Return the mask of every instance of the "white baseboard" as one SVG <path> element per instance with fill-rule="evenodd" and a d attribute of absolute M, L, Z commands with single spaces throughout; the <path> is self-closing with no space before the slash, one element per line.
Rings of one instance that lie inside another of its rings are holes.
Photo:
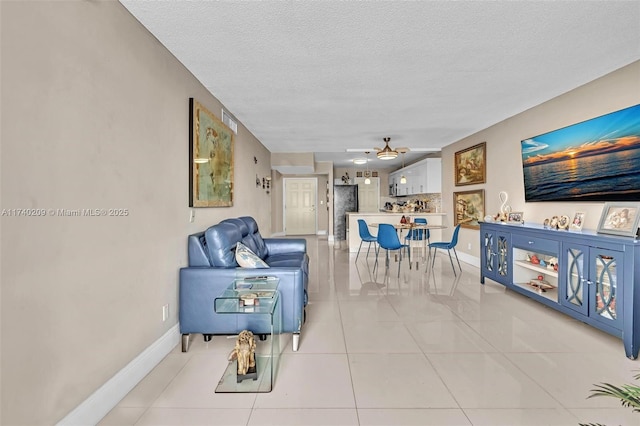
<path fill-rule="evenodd" d="M 458 259 L 463 262 L 475 267 L 480 268 L 480 259 L 476 257 L 469 254 L 457 251 Z M 438 250 L 438 255 L 446 257 L 448 263 L 448 256 L 446 250 Z M 455 265 L 455 256 L 452 252 L 452 257 Z"/>
<path fill-rule="evenodd" d="M 469 264 L 478 268 L 480 268 L 480 259 L 474 256 L 464 253 L 457 251 L 458 257 L 460 261 Z"/>
<path fill-rule="evenodd" d="M 318 230 L 317 233 L 317 235 L 328 235 L 328 231 L 326 230 Z"/>
<path fill-rule="evenodd" d="M 95 425 L 119 403 L 166 355 L 170 353 L 180 341 L 179 323 L 168 331 L 104 384 L 57 424 L 61 426 L 72 425 Z"/>

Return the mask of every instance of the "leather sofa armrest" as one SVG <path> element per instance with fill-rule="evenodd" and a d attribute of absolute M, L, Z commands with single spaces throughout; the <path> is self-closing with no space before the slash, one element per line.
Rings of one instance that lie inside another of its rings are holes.
<path fill-rule="evenodd" d="M 307 243 L 305 239 L 272 238 L 264 238 L 263 240 L 266 246 L 268 254 L 271 255 L 291 253 L 306 253 L 306 245 Z"/>

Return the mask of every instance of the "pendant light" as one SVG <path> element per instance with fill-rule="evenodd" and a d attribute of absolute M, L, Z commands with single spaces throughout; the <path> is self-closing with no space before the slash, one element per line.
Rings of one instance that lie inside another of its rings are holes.
<path fill-rule="evenodd" d="M 367 185 L 371 184 L 371 181 L 369 176 L 368 163 L 368 157 L 369 151 L 366 151 L 365 153 L 367 157 L 367 162 L 365 175 L 365 179 L 364 183 Z"/>
<path fill-rule="evenodd" d="M 403 173 L 400 179 L 400 184 L 406 184 L 407 182 L 407 180 Z M 402 152 L 402 168 L 404 168 L 404 152 Z"/>

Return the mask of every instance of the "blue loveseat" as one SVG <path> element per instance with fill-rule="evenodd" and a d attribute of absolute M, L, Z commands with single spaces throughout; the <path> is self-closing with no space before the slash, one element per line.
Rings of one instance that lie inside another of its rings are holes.
<path fill-rule="evenodd" d="M 282 307 L 282 333 L 293 333 L 293 351 L 298 350 L 301 327 L 305 320 L 306 312 L 309 258 L 306 251 L 306 239 L 264 238 L 260 235 L 256 221 L 251 217 L 245 217 L 226 219 L 204 231 L 188 236 L 188 267 L 180 269 L 179 300 L 179 317 L 182 336 L 182 351 L 187 352 L 189 345 L 189 337 L 191 333 L 203 334 L 205 341 L 209 341 L 213 335 L 228 335 L 237 334 L 246 328 L 257 334 L 268 334 L 263 324 L 250 315 L 215 314 L 214 309 L 214 299 L 220 295 L 235 278 L 260 275 L 279 277 L 280 302 Z M 258 269 L 240 268 L 235 258 L 235 251 L 237 242 L 241 242 L 269 265 L 268 269 Z"/>

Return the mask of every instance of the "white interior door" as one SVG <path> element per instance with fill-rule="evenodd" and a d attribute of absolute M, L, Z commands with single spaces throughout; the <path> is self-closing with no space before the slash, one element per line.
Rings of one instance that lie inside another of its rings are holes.
<path fill-rule="evenodd" d="M 285 178 L 284 182 L 285 186 L 284 225 L 286 235 L 316 235 L 316 230 L 317 214 L 316 210 L 317 188 L 317 179 L 313 178 Z"/>
<path fill-rule="evenodd" d="M 359 212 L 379 212 L 380 204 L 380 183 L 378 177 L 370 177 L 371 184 L 364 184 L 365 178 L 355 178 L 355 181 L 358 186 L 358 198 Z"/>

